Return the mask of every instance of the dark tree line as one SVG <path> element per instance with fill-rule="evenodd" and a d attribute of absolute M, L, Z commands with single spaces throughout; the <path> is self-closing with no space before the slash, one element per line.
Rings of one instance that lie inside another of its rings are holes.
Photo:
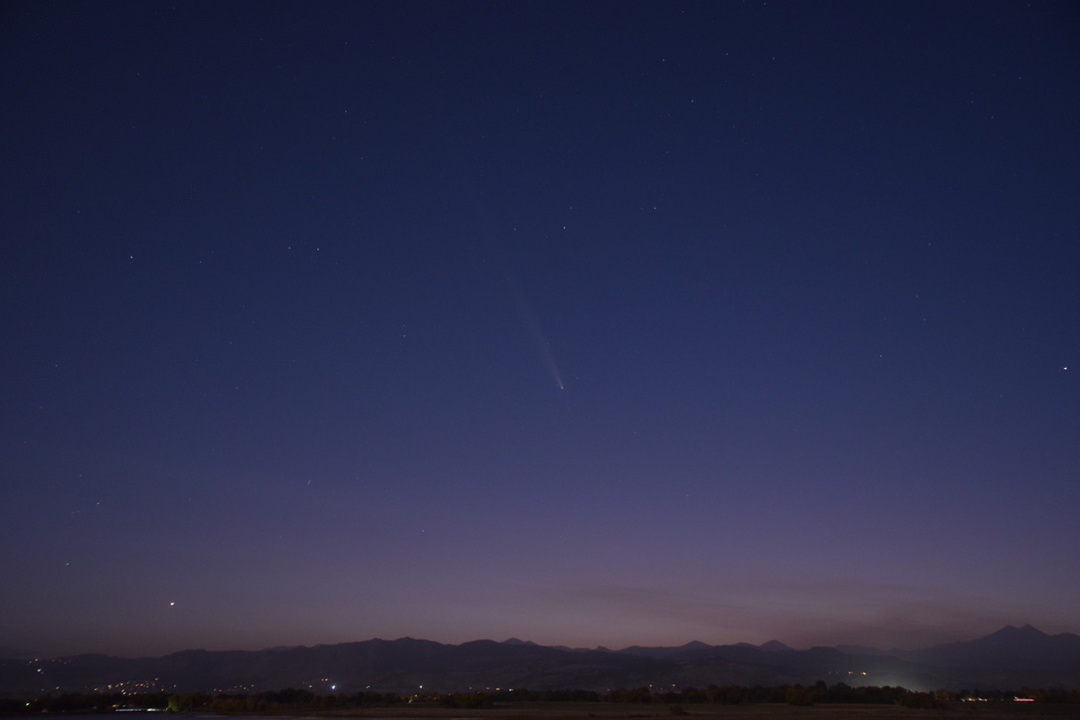
<path fill-rule="evenodd" d="M 37 697 L 31 700 L 0 697 L 0 714 L 49 713 L 104 713 L 124 709 L 167 709 L 173 712 L 212 712 L 222 714 L 256 714 L 267 715 L 386 707 L 407 702 L 435 704 L 458 709 L 479 709 L 516 702 L 547 702 L 661 704 L 670 706 L 673 715 L 686 714 L 681 705 L 732 705 L 778 703 L 804 706 L 818 703 L 893 705 L 915 708 L 940 708 L 964 699 L 1010 701 L 1015 697 L 1029 698 L 1038 703 L 1080 704 L 1080 690 L 1023 688 L 1015 692 L 974 690 L 925 692 L 910 691 L 902 687 L 872 686 L 853 687 L 840 683 L 830 686 L 820 681 L 814 685 L 753 686 L 711 685 L 704 688 L 687 687 L 681 690 L 659 690 L 648 687 L 618 688 L 603 692 L 584 690 L 530 690 L 522 688 L 490 692 L 481 691 L 423 695 L 369 691 L 347 694 L 326 695 L 295 688 L 243 694 L 189 692 L 180 694 L 69 693 Z"/>
<path fill-rule="evenodd" d="M 830 686 L 819 680 L 815 685 L 749 686 L 728 685 L 722 686 L 710 685 L 703 689 L 689 687 L 679 691 L 654 691 L 647 687 L 611 690 L 603 699 L 609 702 L 645 703 L 734 705 L 772 703 L 784 703 L 793 705 L 832 704 L 856 704 L 897 705 L 913 708 L 944 708 L 950 703 L 970 699 L 993 701 L 1012 701 L 1015 697 L 1029 698 L 1039 703 L 1080 704 L 1080 690 L 1022 688 L 1018 691 L 982 690 L 952 692 L 944 689 L 933 692 L 912 691 L 899 686 L 865 686 L 853 687 L 841 682 Z"/>
<path fill-rule="evenodd" d="M 8 714 L 45 713 L 91 713 L 110 712 L 121 707 L 148 708 L 166 708 L 168 701 L 168 695 L 163 693 L 150 693 L 133 696 L 120 693 L 63 693 L 54 696 L 49 694 L 29 700 L 13 698 L 0 698 L 0 712 Z"/>
<path fill-rule="evenodd" d="M 367 691 L 349 694 L 322 695 L 303 689 L 288 688 L 277 691 L 269 691 L 246 694 L 224 694 L 186 693 L 168 697 L 168 710 L 175 712 L 208 711 L 226 714 L 273 714 L 304 710 L 317 711 L 384 707 L 401 703 L 408 698 L 396 693 L 386 693 Z"/>

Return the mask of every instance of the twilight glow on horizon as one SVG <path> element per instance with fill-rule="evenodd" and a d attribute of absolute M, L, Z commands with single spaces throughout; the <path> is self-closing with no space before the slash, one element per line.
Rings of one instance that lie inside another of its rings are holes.
<path fill-rule="evenodd" d="M 0 576 L 0 653 L 158 655 L 190 648 L 249 649 L 409 636 L 448 643 L 513 638 L 577 647 L 782 641 L 794 647 L 845 644 L 907 649 L 979 637 L 1008 624 L 1080 633 L 1080 211 L 1080 12 L 1069 2 L 903 2 L 69 2 L 8 2 L 0 12 L 4 242 L 0 244 Z"/>

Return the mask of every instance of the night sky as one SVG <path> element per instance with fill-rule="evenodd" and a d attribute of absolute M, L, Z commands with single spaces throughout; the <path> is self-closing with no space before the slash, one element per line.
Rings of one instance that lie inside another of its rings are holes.
<path fill-rule="evenodd" d="M 780 640 L 796 647 L 843 643 L 909 648 L 982 636 L 1008 623 L 1080 632 L 1080 11 L 1074 2 L 178 2 L 5 2 L 0 8 L 0 378 L 0 646 L 44 654 L 158 655 L 187 648 L 247 649 L 407 636 L 454 643 L 484 638 L 592 647 Z"/>

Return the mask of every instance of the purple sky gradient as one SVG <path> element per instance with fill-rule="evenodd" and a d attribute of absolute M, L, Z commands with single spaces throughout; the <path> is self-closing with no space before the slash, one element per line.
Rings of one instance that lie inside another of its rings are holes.
<path fill-rule="evenodd" d="M 1080 15 L 1071 3 L 389 3 L 13 2 L 0 11 L 4 242 L 0 244 L 0 645 L 50 655 L 90 652 L 150 656 L 189 648 L 244 649 L 409 636 L 445 642 L 510 638 L 586 647 L 782 641 L 796 647 L 845 643 L 908 648 L 977 637 L 1011 624 L 1078 633 L 1080 522 L 1080 139 Z"/>

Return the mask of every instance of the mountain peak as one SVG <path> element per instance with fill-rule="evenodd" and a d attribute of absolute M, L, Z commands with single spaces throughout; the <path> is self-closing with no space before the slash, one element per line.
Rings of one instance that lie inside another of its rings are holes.
<path fill-rule="evenodd" d="M 503 641 L 502 644 L 506 645 L 510 645 L 527 646 L 537 647 L 537 644 L 531 641 L 524 641 L 520 639 L 515 637 L 511 637 Z"/>
<path fill-rule="evenodd" d="M 1008 625 L 988 637 L 1007 638 L 1037 638 L 1048 637 L 1046 634 L 1029 624 L 1026 624 L 1019 628 L 1012 625 Z"/>
<path fill-rule="evenodd" d="M 784 643 L 774 639 L 762 644 L 757 648 L 766 652 L 788 652 L 793 650 L 792 648 Z"/>

